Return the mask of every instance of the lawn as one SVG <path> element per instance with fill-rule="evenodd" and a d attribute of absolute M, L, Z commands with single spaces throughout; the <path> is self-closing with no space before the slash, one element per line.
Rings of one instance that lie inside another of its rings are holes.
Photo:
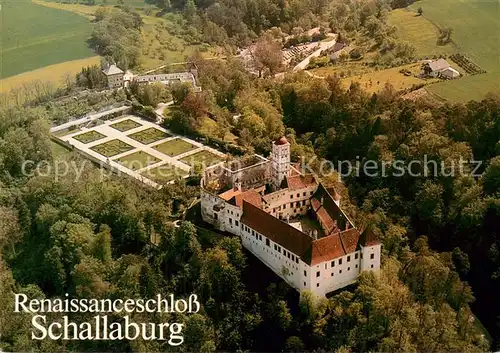
<path fill-rule="evenodd" d="M 150 169 L 140 174 L 145 177 L 154 181 L 161 184 L 170 182 L 170 181 L 174 180 L 178 177 L 185 177 L 188 173 L 176 167 L 169 164 L 164 164 L 164 165 Z"/>
<path fill-rule="evenodd" d="M 500 93 L 500 68 L 498 59 L 500 55 L 500 51 L 498 43 L 498 35 L 500 28 L 499 4 L 497 0 L 464 0 L 460 1 L 450 0 L 421 0 L 410 6 L 411 10 L 416 11 L 421 6 L 423 10 L 423 17 L 439 26 L 453 28 L 452 39 L 457 51 L 470 57 L 473 62 L 485 69 L 488 73 L 474 76 L 467 76 L 456 80 L 441 82 L 426 88 L 431 92 L 449 101 L 462 102 L 473 99 L 480 100 L 490 91 Z M 413 33 L 420 33 L 423 28 L 417 27 Z M 402 37 L 401 39 L 411 41 L 412 37 Z"/>
<path fill-rule="evenodd" d="M 200 164 L 206 167 L 210 166 L 219 162 L 223 160 L 222 159 L 221 157 L 213 153 L 206 150 L 201 151 L 183 158 L 179 161 L 181 161 L 191 166 L 193 166 L 196 164 Z"/>
<path fill-rule="evenodd" d="M 388 24 L 396 26 L 397 30 L 396 34 L 398 39 L 411 43 L 417 50 L 417 56 L 421 58 L 451 54 L 457 51 L 455 46 L 453 44 L 439 45 L 437 44 L 439 32 L 439 28 L 424 16 L 420 16 L 412 9 L 404 8 L 406 9 L 396 9 L 390 12 L 388 19 Z"/>
<path fill-rule="evenodd" d="M 105 135 L 93 130 L 86 132 L 78 135 L 72 136 L 72 138 L 82 143 L 87 144 L 101 139 L 106 137 L 106 135 Z"/>
<path fill-rule="evenodd" d="M 153 164 L 160 162 L 161 160 L 151 155 L 150 155 L 143 151 L 138 151 L 115 160 L 117 162 L 123 165 L 132 170 L 138 170 L 146 167 Z"/>
<path fill-rule="evenodd" d="M 2 42 L 0 56 L 0 78 L 4 78 L 58 63 L 95 56 L 94 52 L 87 46 L 86 42 L 92 30 L 92 25 L 89 19 L 70 12 L 46 7 L 34 3 L 30 0 L 18 0 L 14 1 L 2 1 L 1 15 L 2 21 Z"/>
<path fill-rule="evenodd" d="M 128 119 L 109 125 L 113 128 L 119 131 L 123 132 L 142 126 L 142 124 L 130 119 Z"/>
<path fill-rule="evenodd" d="M 90 149 L 106 157 L 110 157 L 132 150 L 134 147 L 118 139 L 115 139 L 92 147 Z"/>
<path fill-rule="evenodd" d="M 146 129 L 127 136 L 143 144 L 147 145 L 157 141 L 159 141 L 166 138 L 171 137 L 171 135 L 158 129 L 152 127 L 150 128 Z"/>
<path fill-rule="evenodd" d="M 171 157 L 179 155 L 194 149 L 200 148 L 196 146 L 179 138 L 178 138 L 160 144 L 153 147 L 153 148 L 166 155 Z"/>

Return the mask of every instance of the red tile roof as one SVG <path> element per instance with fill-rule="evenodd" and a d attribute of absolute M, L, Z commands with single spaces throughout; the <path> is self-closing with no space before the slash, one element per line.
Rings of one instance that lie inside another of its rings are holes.
<path fill-rule="evenodd" d="M 288 143 L 288 141 L 284 135 L 283 137 L 282 137 L 278 139 L 274 142 L 277 145 L 284 145 Z"/>
<path fill-rule="evenodd" d="M 307 251 L 310 249 L 313 239 L 292 226 L 267 213 L 261 209 L 244 200 L 243 203 L 243 215 L 241 219 L 242 223 L 251 228 L 300 257 L 304 257 Z"/>
<path fill-rule="evenodd" d="M 344 249 L 346 253 L 351 253 L 355 251 L 356 251 L 357 246 L 360 235 L 359 231 L 355 228 L 351 228 L 351 229 L 344 231 L 340 233 L 340 238 Z"/>
<path fill-rule="evenodd" d="M 241 194 L 242 192 L 241 190 L 234 188 L 231 189 L 226 191 L 220 194 L 218 196 L 227 201 L 231 199 L 237 195 Z"/>
<path fill-rule="evenodd" d="M 299 175 L 295 175 L 293 176 L 289 176 L 286 178 L 287 182 L 287 186 L 289 190 L 294 190 L 306 188 L 311 186 L 317 184 L 317 183 L 313 175 L 304 175 L 306 176 Z"/>
<path fill-rule="evenodd" d="M 374 232 L 369 229 L 365 229 L 362 234 L 361 234 L 359 239 L 358 244 L 364 247 L 372 246 L 380 244 L 380 242 Z"/>
<path fill-rule="evenodd" d="M 330 261 L 334 259 L 345 255 L 346 253 L 343 248 L 338 234 L 334 234 L 314 241 L 312 247 L 311 252 L 310 265 L 313 266 L 319 263 L 326 261 Z"/>
<path fill-rule="evenodd" d="M 250 189 L 250 190 L 237 194 L 229 200 L 227 201 L 230 203 L 241 208 L 242 208 L 243 204 L 243 200 L 244 200 L 257 207 L 261 208 L 262 206 L 262 196 L 254 189 Z"/>

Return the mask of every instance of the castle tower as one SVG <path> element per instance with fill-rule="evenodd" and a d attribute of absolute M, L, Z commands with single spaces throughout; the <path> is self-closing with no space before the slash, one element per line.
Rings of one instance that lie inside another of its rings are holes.
<path fill-rule="evenodd" d="M 285 177 L 289 175 L 290 163 L 290 144 L 285 137 L 282 137 L 272 143 L 272 152 L 271 156 L 272 162 L 272 168 L 271 172 L 273 183 L 275 188 L 280 188 L 281 184 Z"/>

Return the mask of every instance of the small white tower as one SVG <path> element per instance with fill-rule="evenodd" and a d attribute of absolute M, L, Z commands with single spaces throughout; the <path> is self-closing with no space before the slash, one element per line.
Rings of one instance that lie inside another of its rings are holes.
<path fill-rule="evenodd" d="M 272 143 L 272 153 L 271 157 L 272 161 L 272 177 L 273 183 L 275 188 L 280 188 L 281 184 L 285 177 L 289 175 L 290 165 L 290 144 L 285 137 L 282 137 Z"/>

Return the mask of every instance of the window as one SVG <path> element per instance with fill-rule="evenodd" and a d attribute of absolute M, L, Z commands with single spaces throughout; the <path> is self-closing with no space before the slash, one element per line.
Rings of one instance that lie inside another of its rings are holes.
<path fill-rule="evenodd" d="M 343 258 L 339 259 L 339 265 L 342 265 L 342 259 Z"/>
<path fill-rule="evenodd" d="M 283 205 L 283 210 L 286 209 L 286 204 Z"/>
<path fill-rule="evenodd" d="M 235 225 L 238 226 L 239 226 L 239 224 L 238 220 L 235 220 Z"/>
<path fill-rule="evenodd" d="M 335 265 L 335 261 L 332 261 L 331 263 L 331 267 L 334 267 Z"/>
<path fill-rule="evenodd" d="M 358 264 L 357 265 L 356 263 L 355 268 L 358 268 Z"/>
<path fill-rule="evenodd" d="M 320 277 L 320 271 L 318 271 L 317 270 L 316 277 Z"/>
<path fill-rule="evenodd" d="M 304 276 L 307 276 L 307 273 L 304 269 Z"/>
<path fill-rule="evenodd" d="M 255 232 L 256 231 L 252 230 L 252 235 L 255 236 Z"/>
<path fill-rule="evenodd" d="M 374 268 L 374 265 L 372 263 L 371 268 Z"/>
<path fill-rule="evenodd" d="M 348 267 L 347 271 L 350 271 L 350 267 Z"/>
<path fill-rule="evenodd" d="M 339 270 L 339 274 L 343 273 L 342 272 L 342 270 Z"/>
<path fill-rule="evenodd" d="M 360 258 L 363 259 L 363 253 L 360 253 Z"/>
<path fill-rule="evenodd" d="M 259 233 L 259 240 L 263 241 L 262 240 L 262 237 Z"/>
<path fill-rule="evenodd" d="M 317 283 L 317 287 L 319 287 L 319 283 Z"/>
<path fill-rule="evenodd" d="M 293 195 L 291 193 L 290 198 L 291 199 L 293 199 Z"/>
<path fill-rule="evenodd" d="M 306 286 L 306 282 L 304 282 L 304 288 Z"/>
<path fill-rule="evenodd" d="M 355 259 L 358 259 L 358 253 L 355 253 Z"/>
<path fill-rule="evenodd" d="M 331 272 L 331 276 L 333 277 L 334 276 L 334 272 Z"/>
<path fill-rule="evenodd" d="M 299 263 L 299 258 L 297 257 L 296 256 L 295 260 L 298 265 Z"/>
<path fill-rule="evenodd" d="M 306 192 L 303 192 L 303 196 L 305 197 L 306 196 Z"/>
<path fill-rule="evenodd" d="M 350 256 L 347 256 L 347 262 L 350 262 Z"/>
<path fill-rule="evenodd" d="M 229 218 L 229 224 L 232 225 L 232 220 L 233 219 Z"/>
<path fill-rule="evenodd" d="M 370 256 L 370 259 L 374 259 L 374 255 L 373 252 Z"/>
<path fill-rule="evenodd" d="M 266 238 L 266 244 L 269 248 L 270 246 L 270 240 Z"/>
<path fill-rule="evenodd" d="M 300 193 L 296 193 L 298 194 L 295 196 L 300 197 Z"/>

